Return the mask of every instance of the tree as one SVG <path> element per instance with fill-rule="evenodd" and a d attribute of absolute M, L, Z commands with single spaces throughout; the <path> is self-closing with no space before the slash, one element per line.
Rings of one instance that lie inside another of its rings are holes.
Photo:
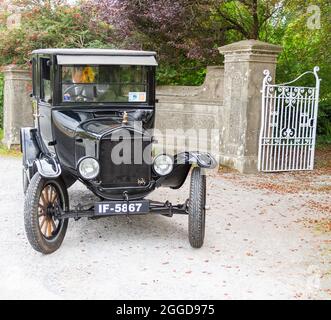
<path fill-rule="evenodd" d="M 284 0 L 282 1 L 276 0 L 224 0 L 216 2 L 216 14 L 222 18 L 224 22 L 224 26 L 222 27 L 222 31 L 226 32 L 230 30 L 233 30 L 237 32 L 243 37 L 247 39 L 259 39 L 264 40 L 265 34 L 265 30 L 271 19 L 273 23 L 280 18 L 289 0 Z"/>
<path fill-rule="evenodd" d="M 86 11 L 93 11 L 97 18 L 114 26 L 115 30 L 116 40 L 124 45 L 139 48 L 151 45 L 159 47 L 168 56 L 171 51 L 175 50 L 174 56 L 178 56 L 178 50 L 185 53 L 187 57 L 200 60 L 213 60 L 217 46 L 227 43 L 234 38 L 243 39 L 263 39 L 265 35 L 264 31 L 269 21 L 279 18 L 289 0 L 169 0 L 86 0 L 84 6 Z"/>
<path fill-rule="evenodd" d="M 330 51 L 331 39 L 331 11 L 330 2 L 323 0 L 318 0 L 314 1 L 314 6 L 309 7 L 304 0 L 292 0 L 290 4 L 286 7 L 285 15 L 287 18 L 279 29 L 273 29 L 272 41 L 281 43 L 283 47 L 283 51 L 279 59 L 277 67 L 277 81 L 282 82 L 286 82 L 297 77 L 297 76 L 306 71 L 311 70 L 316 66 L 320 67 L 319 75 L 322 80 L 320 90 L 320 101 L 318 121 L 318 137 L 331 144 L 331 55 Z M 313 86 L 315 82 L 314 77 L 305 77 L 301 85 Z"/>
<path fill-rule="evenodd" d="M 113 32 L 109 41 L 123 48 L 157 50 L 161 64 L 158 82 L 170 82 L 175 84 L 184 83 L 190 83 L 195 79 L 194 84 L 199 84 L 203 79 L 205 66 L 222 63 L 222 57 L 218 51 L 218 47 L 231 42 L 247 38 L 261 39 L 266 38 L 268 22 L 272 19 L 276 20 L 283 9 L 283 5 L 287 0 L 280 1 L 272 0 L 156 0 L 85 0 L 82 5 L 85 12 L 92 12 L 97 21 L 103 21 L 113 26 Z M 91 28 L 94 28 L 95 21 L 91 21 Z"/>
<path fill-rule="evenodd" d="M 55 47 L 108 47 L 112 45 L 108 41 L 111 31 L 110 25 L 100 22 L 95 29 L 89 29 L 89 23 L 91 15 L 81 11 L 79 6 L 71 6 L 66 1 L 52 0 L 45 1 L 41 0 L 20 0 L 15 3 L 23 5 L 21 24 L 19 27 L 9 30 L 3 22 L 0 28 L 0 65 L 14 63 L 19 64 L 23 64 L 30 59 L 30 54 L 32 50 L 40 48 Z M 4 22 L 8 12 L 3 12 L 0 21 Z"/>

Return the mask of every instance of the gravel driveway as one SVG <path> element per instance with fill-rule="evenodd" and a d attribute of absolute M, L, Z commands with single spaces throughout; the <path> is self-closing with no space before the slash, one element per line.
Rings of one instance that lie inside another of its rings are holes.
<path fill-rule="evenodd" d="M 21 159 L 0 156 L 0 298 L 60 299 L 64 298 L 81 299 L 232 299 L 276 299 L 331 298 L 331 247 L 330 176 L 325 174 L 267 175 L 245 176 L 229 172 L 218 174 L 214 172 L 208 177 L 208 206 L 205 244 L 202 249 L 191 249 L 187 237 L 187 216 L 176 216 L 170 218 L 159 216 L 149 216 L 133 217 L 129 222 L 125 216 L 93 220 L 82 219 L 77 222 L 70 221 L 68 231 L 62 247 L 54 254 L 45 256 L 33 251 L 25 236 L 23 222 L 23 197 L 21 187 Z M 188 184 L 178 191 L 159 189 L 150 198 L 157 200 L 185 200 L 188 194 Z M 70 190 L 70 197 L 83 196 L 84 202 L 93 197 L 82 185 L 75 184 Z"/>

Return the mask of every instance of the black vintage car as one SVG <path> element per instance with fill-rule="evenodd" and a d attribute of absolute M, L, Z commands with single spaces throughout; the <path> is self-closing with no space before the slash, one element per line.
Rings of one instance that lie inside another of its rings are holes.
<path fill-rule="evenodd" d="M 215 168 L 216 162 L 210 154 L 198 152 L 185 152 L 175 155 L 153 154 L 153 131 L 155 119 L 155 76 L 157 63 L 155 57 L 155 52 L 99 49 L 42 49 L 32 52 L 33 102 L 35 124 L 34 128 L 21 128 L 21 146 L 23 154 L 23 187 L 25 194 L 24 214 L 26 234 L 30 243 L 35 250 L 48 254 L 58 249 L 64 238 L 70 217 L 76 220 L 82 217 L 95 218 L 116 215 L 128 215 L 153 213 L 168 216 L 175 214 L 188 214 L 189 242 L 195 248 L 201 247 L 204 239 L 205 225 L 206 179 L 202 171 L 206 168 Z M 185 181 L 192 167 L 189 199 L 184 204 L 160 203 L 145 198 L 158 187 L 180 188 Z M 78 179 L 101 200 L 86 208 L 70 208 L 67 189 Z"/>

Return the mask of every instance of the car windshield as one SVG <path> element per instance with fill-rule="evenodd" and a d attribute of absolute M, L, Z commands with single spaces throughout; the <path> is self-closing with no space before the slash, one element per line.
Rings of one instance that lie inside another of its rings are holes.
<path fill-rule="evenodd" d="M 62 101 L 67 103 L 82 102 L 118 102 L 145 103 L 147 100 L 147 68 L 144 66 L 121 66 L 117 65 L 97 66 L 82 65 L 78 66 L 62 66 Z"/>

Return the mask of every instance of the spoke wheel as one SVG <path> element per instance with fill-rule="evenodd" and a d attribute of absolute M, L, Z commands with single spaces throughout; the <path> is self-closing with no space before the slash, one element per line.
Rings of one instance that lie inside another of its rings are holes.
<path fill-rule="evenodd" d="M 38 206 L 38 210 L 39 226 L 41 232 L 46 239 L 50 239 L 57 235 L 59 231 L 61 226 L 61 220 L 56 220 L 54 216 L 56 209 L 59 204 L 59 197 L 58 192 L 55 186 L 51 184 L 47 184 L 43 189 L 40 195 Z"/>
<path fill-rule="evenodd" d="M 63 210 L 69 207 L 68 195 L 66 187 L 61 179 L 47 179 L 36 173 L 31 180 L 26 195 L 24 209 L 25 228 L 27 237 L 30 243 L 34 249 L 45 254 L 49 254 L 57 250 L 62 243 L 66 233 L 68 223 L 68 219 L 55 219 L 57 210 L 60 206 Z"/>

